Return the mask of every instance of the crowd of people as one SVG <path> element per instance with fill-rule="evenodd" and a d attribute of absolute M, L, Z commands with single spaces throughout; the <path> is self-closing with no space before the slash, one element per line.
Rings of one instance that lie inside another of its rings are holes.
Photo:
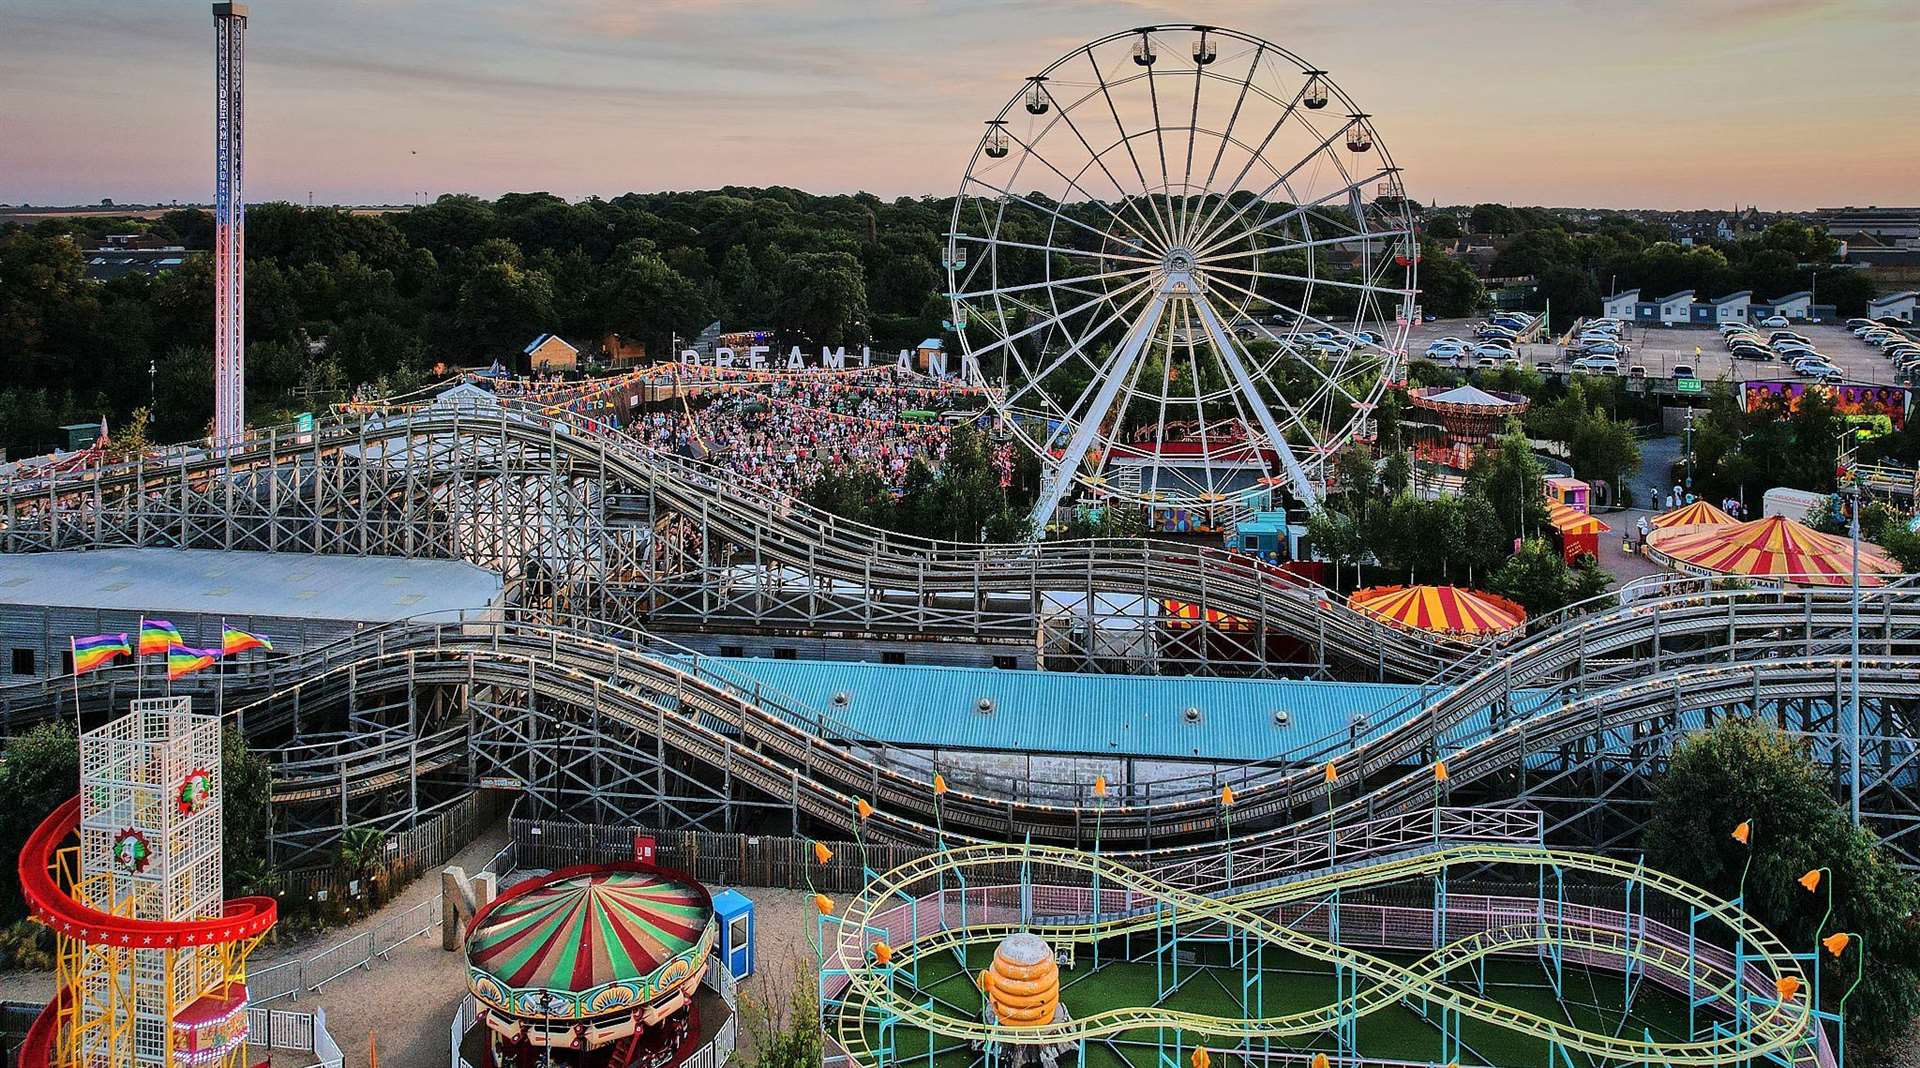
<path fill-rule="evenodd" d="M 677 408 L 640 414 L 630 430 L 652 447 L 712 464 L 745 484 L 763 486 L 796 496 L 826 472 L 866 466 L 898 491 L 916 458 L 938 467 L 953 427 L 943 416 L 953 411 L 985 411 L 979 392 L 955 385 L 917 385 L 820 375 L 774 381 L 687 400 Z"/>

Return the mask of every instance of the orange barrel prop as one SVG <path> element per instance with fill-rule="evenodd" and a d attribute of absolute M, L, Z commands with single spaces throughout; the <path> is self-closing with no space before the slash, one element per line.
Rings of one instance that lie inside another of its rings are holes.
<path fill-rule="evenodd" d="M 1018 933 L 1008 937 L 997 947 L 991 966 L 980 973 L 978 984 L 990 1000 L 998 1024 L 1009 1027 L 1035 1027 L 1054 1023 L 1059 1001 L 1059 971 L 1052 950 L 1042 939 L 1030 933 Z"/>

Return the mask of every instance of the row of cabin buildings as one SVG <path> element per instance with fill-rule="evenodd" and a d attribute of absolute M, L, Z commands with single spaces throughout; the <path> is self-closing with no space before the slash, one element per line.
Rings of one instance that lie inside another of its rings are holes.
<path fill-rule="evenodd" d="M 1741 291 L 1710 299 L 1698 299 L 1694 290 L 1685 290 L 1653 300 L 1643 299 L 1638 288 L 1605 298 L 1603 315 L 1643 325 L 1666 325 L 1717 326 L 1723 323 L 1756 323 L 1775 315 L 1792 320 L 1837 320 L 1835 306 L 1814 304 L 1811 291 L 1801 291 L 1762 302 L 1754 302 L 1752 291 Z M 1890 317 L 1914 322 L 1917 294 L 1911 291 L 1878 297 L 1870 303 L 1867 317 L 1877 319 Z"/>

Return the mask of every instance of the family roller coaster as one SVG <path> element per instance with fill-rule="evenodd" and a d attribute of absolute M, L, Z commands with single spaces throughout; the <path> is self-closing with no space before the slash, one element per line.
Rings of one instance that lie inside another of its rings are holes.
<path fill-rule="evenodd" d="M 1426 820 L 1357 827 L 1365 834 L 1342 853 L 1325 824 L 1295 828 L 1289 841 L 1223 848 L 1206 867 L 1146 870 L 1097 852 L 1028 844 L 945 847 L 868 880 L 843 906 L 821 895 L 819 996 L 832 1065 L 1051 1065 L 1070 1054 L 1082 1065 L 1312 1064 L 1485 1065 L 1836 1065 L 1840 1058 L 1826 1031 L 1840 1016 L 1820 1007 L 1823 970 L 1850 995 L 1863 952 L 1845 932 L 1825 939 L 1825 951 L 1792 952 L 1732 902 L 1633 862 L 1542 846 L 1525 810 L 1465 812 L 1435 807 Z"/>

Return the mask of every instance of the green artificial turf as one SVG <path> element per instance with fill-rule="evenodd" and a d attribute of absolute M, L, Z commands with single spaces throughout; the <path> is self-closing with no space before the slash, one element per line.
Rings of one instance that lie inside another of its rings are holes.
<path fill-rule="evenodd" d="M 1093 969 L 1089 948 L 1082 946 L 1076 968 L 1063 973 L 1062 1000 L 1076 1018 L 1116 1007 L 1154 1005 L 1231 1019 L 1314 1009 L 1335 1000 L 1335 976 L 1325 964 L 1269 946 L 1261 956 L 1259 1013 L 1242 1009 L 1242 969 L 1227 964 L 1223 946 L 1195 945 L 1198 963 L 1180 965 L 1178 986 L 1164 1000 L 1158 997 L 1161 982 L 1173 982 L 1170 966 L 1157 975 L 1153 961 L 1123 961 L 1119 943 L 1103 948 L 1101 968 Z M 1561 996 L 1555 996 L 1544 965 L 1533 958 L 1489 958 L 1486 967 L 1486 998 L 1587 1030 L 1638 1038 L 1650 1031 L 1656 1043 L 1687 1041 L 1687 1011 L 1684 998 L 1650 982 L 1640 983 L 1631 1013 L 1622 1014 L 1623 986 L 1619 973 L 1566 966 Z M 1440 1064 L 1442 1042 L 1437 1009 L 1430 1023 L 1413 1006 L 1400 1002 L 1358 1019 L 1356 1033 L 1361 1057 Z M 1144 1028 L 1088 1044 L 1080 1061 L 1084 1068 L 1185 1068 L 1193 1045 L 1233 1045 L 1235 1040 Z M 950 1014 L 977 1019 L 981 999 L 972 977 L 991 960 L 991 946 L 973 946 L 964 967 L 952 952 L 915 962 L 916 974 L 897 977 L 898 990 L 919 1001 L 935 1000 Z M 1549 1062 L 1546 1042 L 1468 1017 L 1461 1020 L 1462 1066 L 1537 1068 Z M 931 1060 L 923 1030 L 890 1028 L 895 1065 L 967 1068 L 977 1056 L 952 1039 L 941 1039 Z M 1333 1033 L 1272 1041 L 1272 1050 L 1335 1050 Z M 1214 1052 L 1212 1068 L 1241 1068 L 1240 1057 Z M 1475 990 L 1474 977 L 1463 968 L 1450 978 L 1456 987 Z M 1161 1042 L 1170 1057 L 1178 1048 L 1178 1064 L 1160 1065 Z M 1410 963 L 1418 954 L 1382 953 L 1382 958 Z M 877 1025 L 868 1027 L 868 1041 L 877 1047 L 882 1038 Z M 1572 1063 L 1587 1068 L 1589 1060 L 1575 1052 Z"/>

